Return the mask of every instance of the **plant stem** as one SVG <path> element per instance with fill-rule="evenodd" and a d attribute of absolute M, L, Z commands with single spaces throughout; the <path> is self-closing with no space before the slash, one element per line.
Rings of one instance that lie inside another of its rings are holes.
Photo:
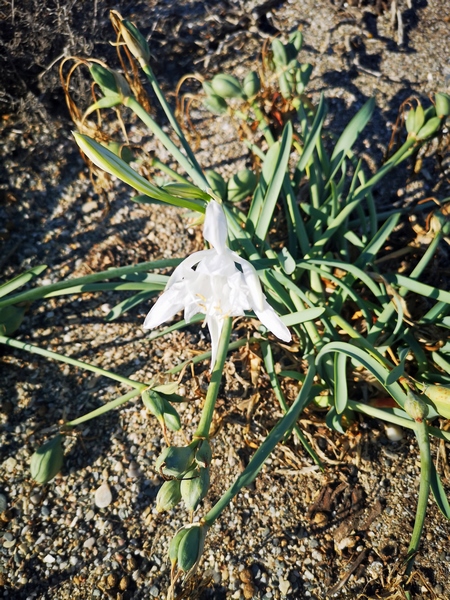
<path fill-rule="evenodd" d="M 223 324 L 217 354 L 217 358 L 213 367 L 211 378 L 206 397 L 205 402 L 199 424 L 196 431 L 192 437 L 196 438 L 208 439 L 216 401 L 218 395 L 227 353 L 229 348 L 229 342 L 232 324 L 232 318 L 226 317 Z"/>
<path fill-rule="evenodd" d="M 198 185 L 203 191 L 207 191 L 210 187 L 201 170 L 198 170 L 180 150 L 169 137 L 146 111 L 135 98 L 131 97 L 124 98 L 124 105 L 131 109 L 160 141 L 180 165 L 190 176 L 196 185 Z"/>
<path fill-rule="evenodd" d="M 109 378 L 110 379 L 129 385 L 136 389 L 139 392 L 147 388 L 149 384 L 140 383 L 90 364 L 85 362 L 74 359 L 49 350 L 43 349 L 37 346 L 8 337 L 0 335 L 0 343 L 36 354 L 44 357 L 49 358 L 84 369 Z"/>
<path fill-rule="evenodd" d="M 202 170 L 196 158 L 185 137 L 179 124 L 174 115 L 172 110 L 160 88 L 156 78 L 152 70 L 151 66 L 143 61 L 140 61 L 141 66 L 149 81 L 173 129 L 177 135 L 193 166 L 202 174 Z"/>
<path fill-rule="evenodd" d="M 418 442 L 420 453 L 420 484 L 418 501 L 414 526 L 407 555 L 407 567 L 405 573 L 406 577 L 411 574 L 414 563 L 415 556 L 418 550 L 425 519 L 430 488 L 431 474 L 431 457 L 428 427 L 425 419 L 421 422 L 417 422 L 415 432 Z"/>
<path fill-rule="evenodd" d="M 296 399 L 288 411 L 272 430 L 261 445 L 256 451 L 248 465 L 231 486 L 222 496 L 209 512 L 205 516 L 202 521 L 210 527 L 242 488 L 251 484 L 259 473 L 264 463 L 276 446 L 283 438 L 286 432 L 293 427 L 299 415 L 308 401 L 308 397 L 312 386 L 315 374 L 315 369 L 312 357 L 308 357 L 309 367 L 304 383 Z"/>

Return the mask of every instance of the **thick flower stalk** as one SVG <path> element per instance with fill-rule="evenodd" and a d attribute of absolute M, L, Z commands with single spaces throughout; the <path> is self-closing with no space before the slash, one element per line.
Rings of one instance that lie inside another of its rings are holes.
<path fill-rule="evenodd" d="M 227 225 L 225 215 L 219 203 L 211 200 L 207 206 L 203 233 L 204 237 L 213 248 L 197 252 L 189 256 L 176 268 L 169 280 L 164 292 L 151 309 L 144 322 L 144 329 L 151 329 L 173 317 L 178 312 L 184 309 L 184 317 L 188 323 L 196 314 L 203 313 L 211 336 L 212 348 L 211 369 L 215 364 L 220 337 L 225 317 L 244 316 L 245 311 L 253 310 L 263 325 L 279 338 L 288 343 L 291 339 L 291 333 L 268 303 L 262 291 L 261 284 L 255 269 L 250 263 L 227 247 Z"/>

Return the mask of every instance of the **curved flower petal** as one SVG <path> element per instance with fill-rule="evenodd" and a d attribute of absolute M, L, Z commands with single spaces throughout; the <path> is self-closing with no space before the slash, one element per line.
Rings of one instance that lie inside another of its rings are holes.
<path fill-rule="evenodd" d="M 147 315 L 143 327 L 145 329 L 151 329 L 170 319 L 185 307 L 186 296 L 183 284 L 176 284 L 168 289 L 166 289 L 153 306 L 149 313 Z"/>
<path fill-rule="evenodd" d="M 286 342 L 290 342 L 292 337 L 290 331 L 284 324 L 274 310 L 268 303 L 266 299 L 264 299 L 264 307 L 262 311 L 254 308 L 254 311 L 261 323 L 277 337 Z"/>
<path fill-rule="evenodd" d="M 192 268 L 194 266 L 212 254 L 216 253 L 212 250 L 201 250 L 190 255 L 179 264 L 175 269 L 169 279 L 166 286 L 166 290 L 173 286 L 176 283 L 188 277 L 193 273 Z"/>
<path fill-rule="evenodd" d="M 264 308 L 265 297 L 263 293 L 260 281 L 255 268 L 247 260 L 243 259 L 236 253 L 232 252 L 234 261 L 240 265 L 242 269 L 244 278 L 250 294 L 252 302 L 252 308 L 262 311 Z"/>
<path fill-rule="evenodd" d="M 214 247 L 218 254 L 224 254 L 228 249 L 226 244 L 227 238 L 227 225 L 225 213 L 218 202 L 211 200 L 206 207 L 205 219 L 203 233 L 204 238 Z"/>

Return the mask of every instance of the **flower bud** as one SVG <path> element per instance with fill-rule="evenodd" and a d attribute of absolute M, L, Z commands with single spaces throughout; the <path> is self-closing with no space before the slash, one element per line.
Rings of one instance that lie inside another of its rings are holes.
<path fill-rule="evenodd" d="M 165 449 L 158 458 L 155 465 L 158 471 L 162 472 L 163 475 L 171 477 L 181 478 L 190 468 L 194 459 L 195 453 L 195 444 L 183 447 L 178 447 L 172 446 Z"/>
<path fill-rule="evenodd" d="M 180 501 L 182 497 L 180 487 L 181 482 L 177 479 L 173 479 L 164 483 L 158 492 L 156 499 L 156 510 L 159 512 L 168 511 L 175 507 Z"/>
<path fill-rule="evenodd" d="M 222 98 L 233 98 L 242 97 L 243 91 L 241 85 L 237 79 L 231 75 L 227 74 L 217 74 L 211 82 L 211 85 L 215 94 Z"/>
<path fill-rule="evenodd" d="M 257 184 L 257 178 L 253 171 L 247 169 L 243 169 L 237 173 L 228 181 L 227 188 L 227 198 L 229 202 L 239 202 L 243 200 L 247 197 L 253 194 Z"/>
<path fill-rule="evenodd" d="M 150 50 L 147 41 L 134 24 L 130 21 L 125 19 L 120 22 L 120 32 L 129 50 L 138 61 L 145 63 L 149 63 L 150 59 Z"/>
<path fill-rule="evenodd" d="M 438 413 L 445 418 L 450 419 L 450 386 L 440 385 L 428 385 L 424 388 L 423 392 L 432 402 L 435 406 Z"/>
<path fill-rule="evenodd" d="M 198 507 L 201 501 L 206 495 L 208 491 L 210 483 L 209 469 L 200 467 L 187 472 L 183 478 L 180 487 L 181 495 L 186 506 L 190 510 L 195 511 Z"/>
<path fill-rule="evenodd" d="M 205 173 L 208 182 L 211 187 L 212 191 L 220 198 L 224 201 L 226 199 L 227 189 L 227 185 L 224 179 L 220 174 L 213 170 L 207 170 Z"/>
<path fill-rule="evenodd" d="M 441 118 L 446 117 L 450 115 L 450 95 L 445 93 L 437 93 L 435 96 L 435 104 L 437 116 Z"/>
<path fill-rule="evenodd" d="M 179 567 L 182 571 L 187 572 L 194 568 L 200 560 L 203 550 L 207 531 L 207 527 L 198 523 L 194 523 L 185 527 L 186 532 L 180 539 L 178 546 L 177 562 Z"/>
<path fill-rule="evenodd" d="M 250 71 L 244 79 L 243 84 L 243 91 L 247 98 L 252 98 L 258 94 L 261 88 L 261 84 L 259 76 L 256 71 Z"/>
<path fill-rule="evenodd" d="M 428 406 L 422 399 L 415 395 L 408 389 L 407 392 L 407 399 L 405 403 L 404 409 L 410 417 L 411 416 L 416 422 L 420 423 L 427 417 L 428 413 Z"/>
<path fill-rule="evenodd" d="M 212 458 L 212 450 L 209 441 L 205 439 L 200 442 L 195 454 L 195 461 L 197 465 L 204 468 L 208 468 L 210 466 Z"/>
<path fill-rule="evenodd" d="M 31 477 L 39 484 L 44 484 L 51 480 L 61 470 L 63 463 L 63 458 L 62 437 L 59 433 L 58 435 L 44 443 L 31 457 L 30 466 Z"/>

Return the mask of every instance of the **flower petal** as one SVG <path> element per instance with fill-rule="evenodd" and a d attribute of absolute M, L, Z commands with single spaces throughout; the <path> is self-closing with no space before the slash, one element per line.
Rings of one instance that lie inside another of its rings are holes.
<path fill-rule="evenodd" d="M 143 327 L 145 329 L 151 329 L 172 318 L 177 313 L 183 309 L 185 305 L 186 296 L 185 291 L 185 286 L 182 282 L 174 285 L 172 287 L 164 291 L 147 315 Z"/>
<path fill-rule="evenodd" d="M 226 244 L 228 232 L 225 214 L 220 204 L 215 201 L 211 200 L 206 207 L 205 220 L 203 230 L 203 237 L 214 247 L 218 254 L 224 254 L 228 249 Z"/>
<path fill-rule="evenodd" d="M 266 299 L 264 299 L 264 307 L 262 311 L 254 308 L 254 311 L 261 323 L 277 337 L 286 342 L 290 342 L 292 337 L 290 331 L 284 324 L 274 310 L 268 303 Z"/>
<path fill-rule="evenodd" d="M 261 283 L 257 274 L 256 270 L 251 263 L 246 260 L 241 258 L 237 253 L 233 252 L 232 253 L 234 261 L 242 267 L 243 274 L 252 302 L 252 308 L 256 311 L 257 310 L 262 311 L 264 308 L 265 297 L 262 291 Z"/>

